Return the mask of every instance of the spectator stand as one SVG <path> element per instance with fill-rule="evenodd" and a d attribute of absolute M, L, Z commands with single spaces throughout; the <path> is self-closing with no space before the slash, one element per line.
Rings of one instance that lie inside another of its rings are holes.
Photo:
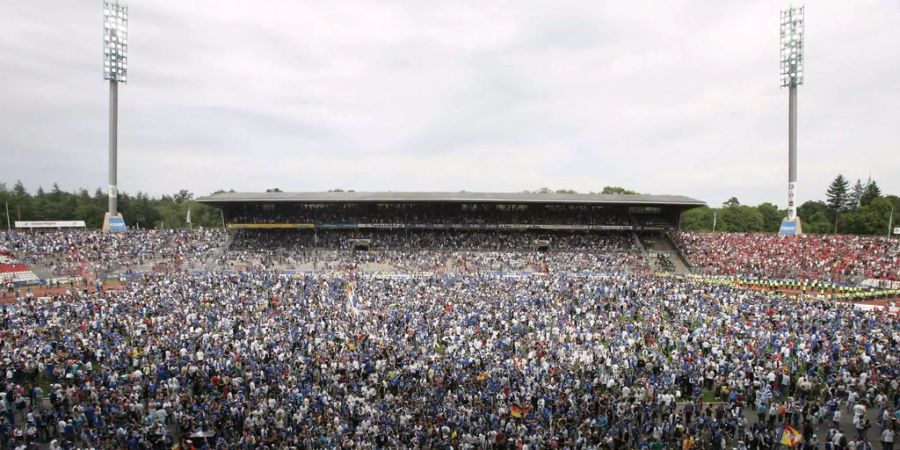
<path fill-rule="evenodd" d="M 900 252 L 895 244 L 886 238 L 870 236 L 826 235 L 779 236 L 773 233 L 701 233 L 679 232 L 674 235 L 676 244 L 695 267 L 701 267 L 704 274 L 747 275 L 780 279 L 829 281 L 836 283 L 858 283 L 865 279 L 900 280 Z"/>

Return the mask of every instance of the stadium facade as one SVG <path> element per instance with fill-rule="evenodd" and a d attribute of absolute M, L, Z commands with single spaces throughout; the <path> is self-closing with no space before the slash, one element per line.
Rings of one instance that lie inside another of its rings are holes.
<path fill-rule="evenodd" d="M 530 230 L 579 231 L 602 230 L 635 231 L 663 231 L 677 228 L 681 213 L 692 208 L 704 206 L 705 202 L 684 196 L 599 194 L 430 192 L 293 192 L 236 193 L 216 193 L 199 199 L 201 203 L 221 209 L 228 229 L 409 229 L 434 230 L 448 229 L 465 230 Z"/>

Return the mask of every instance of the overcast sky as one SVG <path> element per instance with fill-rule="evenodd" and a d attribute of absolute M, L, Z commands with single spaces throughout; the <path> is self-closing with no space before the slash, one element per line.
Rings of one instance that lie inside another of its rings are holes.
<path fill-rule="evenodd" d="M 616 184 L 646 193 L 690 195 L 716 205 L 733 195 L 745 203 L 772 201 L 785 207 L 787 176 L 787 92 L 778 86 L 778 20 L 784 1 L 362 1 L 130 0 L 129 80 L 120 90 L 119 190 L 127 192 L 172 193 L 184 187 L 201 196 L 216 189 L 316 191 L 338 188 L 374 191 L 519 191 L 543 186 L 589 191 Z M 0 7 L 0 180 L 10 185 L 20 178 L 30 190 L 57 182 L 65 190 L 107 186 L 108 85 L 101 79 L 102 3 L 98 0 L 3 0 Z M 900 1 L 814 1 L 807 4 L 806 80 L 799 93 L 799 201 L 822 197 L 827 184 L 839 172 L 851 179 L 873 177 L 887 193 L 900 191 Z"/>

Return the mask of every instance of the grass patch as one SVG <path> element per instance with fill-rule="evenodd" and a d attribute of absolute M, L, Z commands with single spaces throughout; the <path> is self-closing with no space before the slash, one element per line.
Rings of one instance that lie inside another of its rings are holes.
<path fill-rule="evenodd" d="M 701 398 L 704 403 L 718 402 L 721 401 L 717 399 L 713 391 L 704 388 L 702 391 Z"/>
<path fill-rule="evenodd" d="M 119 279 L 115 278 L 110 278 L 112 279 L 107 279 L 102 282 L 102 285 L 105 287 L 114 288 L 118 288 L 124 286 L 124 282 L 123 284 Z"/>

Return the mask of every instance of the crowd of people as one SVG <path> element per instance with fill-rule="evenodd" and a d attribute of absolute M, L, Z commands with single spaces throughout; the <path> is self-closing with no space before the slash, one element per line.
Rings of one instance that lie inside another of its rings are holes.
<path fill-rule="evenodd" d="M 682 251 L 694 266 L 719 274 L 750 275 L 761 277 L 816 279 L 843 282 L 865 279 L 900 280 L 900 245 L 897 241 L 882 237 L 841 235 L 807 235 L 782 237 L 772 233 L 710 233 L 680 232 L 675 234 L 675 239 Z"/>
<path fill-rule="evenodd" d="M 227 251 L 221 257 L 221 266 L 235 270 L 243 268 L 294 270 L 320 270 L 358 268 L 365 265 L 409 272 L 456 271 L 480 272 L 501 271 L 565 271 L 592 272 L 612 269 L 645 268 L 644 263 L 634 237 L 625 233 L 562 233 L 519 231 L 486 232 L 482 231 L 319 231 L 315 233 L 309 230 L 238 230 Z"/>
<path fill-rule="evenodd" d="M 639 248 L 630 232 L 499 230 L 494 231 L 428 230 L 238 230 L 229 238 L 224 230 L 149 230 L 108 233 L 80 230 L 27 233 L 17 232 L 0 232 L 0 246 L 19 263 L 40 267 L 54 277 L 85 276 L 87 272 L 111 274 L 155 269 L 206 268 L 212 260 L 219 267 L 253 267 L 270 269 L 322 263 L 340 266 L 362 263 L 388 264 L 413 257 L 415 261 L 398 263 L 405 268 L 438 267 L 450 260 L 451 266 L 478 267 L 530 268 L 548 271 L 559 261 L 559 270 L 571 270 L 570 263 L 585 271 L 597 266 L 644 267 Z M 782 237 L 769 233 L 708 233 L 678 232 L 673 234 L 675 242 L 694 268 L 712 274 L 852 282 L 872 279 L 887 282 L 900 280 L 900 249 L 897 242 L 881 237 L 835 235 L 810 235 Z M 351 256 L 357 246 L 371 250 L 368 256 Z M 337 257 L 323 259 L 321 249 Z M 434 260 L 435 264 L 418 264 L 423 259 Z"/>
<path fill-rule="evenodd" d="M 631 233 L 611 232 L 585 232 L 511 231 L 470 231 L 450 230 L 436 231 L 414 230 L 265 230 L 242 229 L 236 232 L 231 248 L 238 250 L 250 250 L 263 249 L 287 252 L 299 252 L 313 248 L 350 249 L 360 241 L 367 241 L 370 247 L 378 249 L 481 250 L 494 251 L 533 250 L 542 245 L 548 249 L 565 251 L 620 252 L 634 251 L 637 247 Z"/>
<path fill-rule="evenodd" d="M 91 292 L 76 290 L 49 298 L 29 298 L 2 310 L 0 352 L 0 446 L 20 449 L 52 442 L 51 448 L 259 448 L 426 448 L 769 449 L 782 439 L 786 424 L 803 436 L 802 448 L 863 448 L 858 443 L 892 439 L 898 398 L 898 321 L 880 311 L 864 313 L 848 305 L 784 297 L 691 279 L 633 274 L 583 275 L 495 275 L 451 274 L 379 276 L 344 272 L 288 276 L 264 272 L 147 275 L 118 290 Z"/>
<path fill-rule="evenodd" d="M 114 290 L 72 287 L 57 295 L 12 289 L 19 301 L 0 308 L 0 448 L 255 449 L 295 448 L 614 449 L 771 449 L 787 437 L 797 439 L 801 448 L 856 450 L 891 447 L 900 405 L 900 322 L 882 308 L 865 310 L 801 295 L 797 298 L 741 287 L 729 279 L 651 275 L 633 236 L 626 234 L 507 232 L 329 232 L 240 230 L 229 237 L 223 232 L 198 230 L 171 232 L 0 234 L 0 246 L 17 257 L 59 265 L 80 261 L 137 266 L 152 261 L 213 260 L 206 271 L 168 270 L 147 273 Z M 878 240 L 847 238 L 830 240 L 862 262 L 865 252 L 887 256 Z M 698 249 L 707 236 L 681 233 L 678 242 Z M 369 251 L 352 251 L 344 242 L 368 241 Z M 847 267 L 883 268 L 884 258 Z M 547 252 L 526 246 L 537 241 L 549 241 Z M 734 235 L 749 253 L 751 236 Z"/>
<path fill-rule="evenodd" d="M 611 271 L 647 270 L 647 263 L 639 253 L 615 253 L 508 251 L 390 250 L 369 250 L 365 251 L 312 249 L 287 256 L 274 256 L 273 252 L 244 250 L 227 252 L 215 267 L 231 271 L 257 271 L 272 270 L 295 271 L 328 271 L 333 270 L 414 273 L 451 272 L 455 273 L 526 272 L 556 273 L 560 272 L 603 273 Z"/>
<path fill-rule="evenodd" d="M 117 233 L 107 233 L 97 230 L 83 230 L 32 232 L 0 232 L 0 247 L 18 255 L 19 259 L 48 269 L 55 276 L 79 276 L 86 270 L 106 273 L 136 270 L 147 264 L 162 261 L 180 264 L 186 261 L 200 261 L 225 244 L 225 232 L 220 229 L 198 229 L 194 230 L 133 230 Z"/>

